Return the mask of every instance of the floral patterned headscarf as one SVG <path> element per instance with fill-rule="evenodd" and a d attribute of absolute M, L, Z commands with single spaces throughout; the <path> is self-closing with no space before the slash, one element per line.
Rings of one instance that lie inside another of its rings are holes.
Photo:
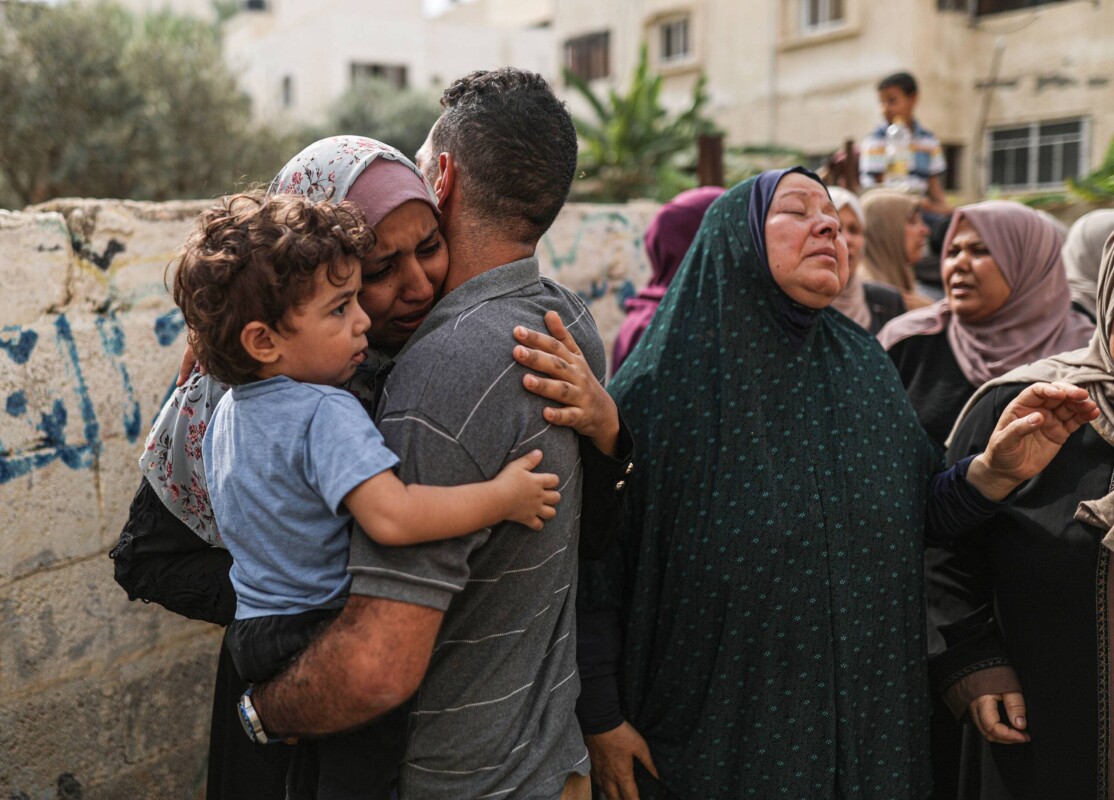
<path fill-rule="evenodd" d="M 416 166 L 397 149 L 376 140 L 365 137 L 343 135 L 322 139 L 308 146 L 289 161 L 271 183 L 268 194 L 297 194 L 316 202 L 350 200 L 361 208 L 369 226 L 374 227 L 389 213 L 409 200 L 419 200 L 428 204 L 436 217 L 440 214 L 435 194 Z"/>
<path fill-rule="evenodd" d="M 396 149 L 371 138 L 354 136 L 334 136 L 317 141 L 292 158 L 272 181 L 268 194 L 298 194 L 316 201 L 339 202 L 347 198 L 359 204 L 373 228 L 389 212 L 411 199 L 427 202 L 438 216 L 436 197 L 414 164 Z M 201 456 L 201 444 L 213 411 L 228 386 L 195 370 L 187 382 L 172 393 L 160 412 L 148 436 L 139 463 L 143 475 L 167 507 L 202 539 L 213 545 L 222 546 L 210 504 Z M 358 397 L 367 397 L 380 361 L 371 357 L 361 367 L 361 391 L 354 390 Z"/>

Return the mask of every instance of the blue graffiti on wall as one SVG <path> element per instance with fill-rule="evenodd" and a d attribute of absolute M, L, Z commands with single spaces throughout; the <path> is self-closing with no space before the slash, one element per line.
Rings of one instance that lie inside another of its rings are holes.
<path fill-rule="evenodd" d="M 67 317 L 63 314 L 54 321 L 54 340 L 64 359 L 73 394 L 69 401 L 54 397 L 38 408 L 25 391 L 17 389 L 4 398 L 2 408 L 9 417 L 26 421 L 36 432 L 36 445 L 25 450 L 13 451 L 0 440 L 0 485 L 58 461 L 73 469 L 91 468 L 102 451 L 101 428 L 83 374 L 76 343 Z M 124 358 L 126 347 L 125 333 L 113 311 L 97 316 L 95 324 L 102 350 L 116 369 L 125 397 L 121 412 L 124 432 L 129 442 L 137 442 L 142 433 L 143 415 Z M 540 247 L 550 258 L 555 273 L 581 259 L 584 237 L 589 229 L 607 227 L 622 231 L 638 258 L 642 259 L 642 232 L 638 224 L 621 212 L 608 210 L 584 215 L 569 245 L 560 249 L 550 236 L 543 237 Z M 39 332 L 15 326 L 0 327 L 0 367 L 5 360 L 17 366 L 26 365 L 38 348 L 44 346 Z M 618 282 L 602 273 L 578 293 L 590 306 L 611 296 L 620 305 L 635 292 L 636 287 L 628 277 Z M 184 329 L 184 322 L 179 311 L 175 308 L 156 319 L 153 332 L 159 345 L 165 348 L 178 342 Z M 123 247 L 113 239 L 101 255 L 82 247 L 80 255 L 105 272 Z M 67 425 L 76 414 L 82 426 L 82 443 L 67 441 Z M 160 407 L 172 396 L 175 386 L 172 378 Z"/>
<path fill-rule="evenodd" d="M 563 267 L 576 262 L 580 259 L 581 242 L 586 230 L 597 228 L 602 225 L 625 230 L 635 253 L 642 255 L 643 231 L 623 213 L 616 211 L 603 211 L 586 214 L 581 221 L 568 247 L 562 252 L 558 251 L 552 236 L 546 235 L 541 239 L 540 246 L 550 258 L 554 271 L 559 273 Z M 635 286 L 630 279 L 625 279 L 616 286 L 614 281 L 605 276 L 592 281 L 587 291 L 581 290 L 577 293 L 589 305 L 612 293 L 622 309 L 626 301 L 636 293 Z"/>
<path fill-rule="evenodd" d="M 26 418 L 39 435 L 34 449 L 12 452 L 0 441 L 0 485 L 58 461 L 75 470 L 89 468 L 93 465 L 103 446 L 100 436 L 101 429 L 83 372 L 78 350 L 68 318 L 63 313 L 54 322 L 55 342 L 64 359 L 71 383 L 82 428 L 81 443 L 68 441 L 66 431 L 72 413 L 63 398 L 54 398 L 47 409 L 38 411 L 38 419 L 32 420 L 27 394 L 22 390 L 13 391 L 5 400 L 4 409 L 12 418 Z M 123 429 L 129 442 L 136 443 L 141 433 L 142 418 L 140 407 L 123 357 L 126 346 L 125 333 L 113 311 L 96 318 L 95 323 L 102 349 L 116 367 L 126 398 L 122 412 Z M 37 332 L 16 327 L 0 328 L 0 349 L 15 366 L 27 363 L 37 348 L 43 345 Z M 183 329 L 180 312 L 176 309 L 156 319 L 154 333 L 161 347 L 171 346 Z"/>

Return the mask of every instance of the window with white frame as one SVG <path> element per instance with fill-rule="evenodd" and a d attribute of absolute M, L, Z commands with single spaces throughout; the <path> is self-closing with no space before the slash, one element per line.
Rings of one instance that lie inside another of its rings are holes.
<path fill-rule="evenodd" d="M 845 17 L 844 0 L 798 0 L 799 6 L 799 30 L 803 33 L 821 31 L 844 24 Z"/>
<path fill-rule="evenodd" d="M 998 128 L 990 130 L 988 144 L 989 184 L 1005 189 L 1033 189 L 1060 185 L 1068 178 L 1077 177 L 1084 173 L 1086 165 L 1085 147 L 1087 127 L 1084 118 L 1049 122 L 1036 122 L 1024 125 Z"/>
<path fill-rule="evenodd" d="M 673 18 L 661 22 L 658 26 L 659 44 L 659 62 L 665 64 L 687 61 L 693 57 L 690 17 L 686 16 Z"/>

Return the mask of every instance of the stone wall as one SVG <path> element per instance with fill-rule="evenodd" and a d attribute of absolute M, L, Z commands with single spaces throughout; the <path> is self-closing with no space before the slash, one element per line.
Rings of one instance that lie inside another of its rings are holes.
<path fill-rule="evenodd" d="M 0 796 L 19 798 L 190 798 L 203 796 L 209 701 L 219 637 L 216 627 L 184 620 L 156 606 L 132 603 L 114 582 L 107 552 L 116 540 L 138 481 L 136 460 L 150 424 L 171 388 L 184 340 L 181 318 L 164 288 L 164 271 L 205 203 L 148 204 L 125 201 L 59 200 L 18 213 L 0 211 L 0 690 Z M 544 271 L 586 298 L 609 346 L 622 318 L 621 302 L 649 277 L 640 239 L 655 205 L 568 206 L 538 248 Z"/>

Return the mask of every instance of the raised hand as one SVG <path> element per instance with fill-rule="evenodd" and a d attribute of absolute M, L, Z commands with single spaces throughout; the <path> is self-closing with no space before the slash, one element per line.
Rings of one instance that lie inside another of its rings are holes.
<path fill-rule="evenodd" d="M 1100 412 L 1085 390 L 1068 383 L 1035 383 L 1021 392 L 1004 410 L 984 452 L 973 461 L 968 473 L 968 481 L 990 500 L 1001 501 L 1021 483 L 1042 471 L 1053 459 L 1069 436 L 1081 427 L 1099 416 Z"/>

